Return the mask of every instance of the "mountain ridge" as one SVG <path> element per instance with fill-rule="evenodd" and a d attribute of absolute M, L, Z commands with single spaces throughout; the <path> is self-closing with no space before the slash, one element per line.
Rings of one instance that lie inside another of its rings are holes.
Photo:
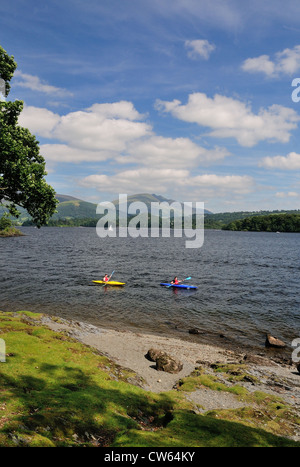
<path fill-rule="evenodd" d="M 57 192 L 56 197 L 59 201 L 57 209 L 58 212 L 52 216 L 51 221 L 58 221 L 61 219 L 71 220 L 90 219 L 98 220 L 99 216 L 96 212 L 97 204 L 87 201 L 85 201 L 70 195 L 58 194 Z M 235 220 L 260 215 L 282 213 L 299 213 L 299 210 L 282 210 L 268 211 L 264 210 L 258 211 L 243 211 L 216 213 L 206 210 L 204 210 L 205 216 L 205 228 L 221 229 L 223 225 Z M 151 202 L 166 202 L 170 204 L 177 201 L 165 197 L 161 195 L 146 193 L 138 193 L 140 194 L 128 195 L 127 200 L 128 204 L 135 202 L 144 202 L 146 205 L 150 213 Z M 25 209 L 19 208 L 21 213 L 20 217 L 16 220 L 19 225 L 26 221 L 30 225 L 30 217 Z M 0 217 L 8 210 L 0 205 Z M 116 211 L 118 211 L 118 204 L 119 200 L 114 199 L 112 202 L 116 207 Z M 178 202 L 182 206 L 184 203 Z"/>

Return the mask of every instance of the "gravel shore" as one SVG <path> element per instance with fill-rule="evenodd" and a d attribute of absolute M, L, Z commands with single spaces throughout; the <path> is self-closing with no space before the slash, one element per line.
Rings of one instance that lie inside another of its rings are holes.
<path fill-rule="evenodd" d="M 260 391 L 280 398 L 291 406 L 296 414 L 300 412 L 300 377 L 295 364 L 281 362 L 264 355 L 249 354 L 221 348 L 206 344 L 190 342 L 175 338 L 129 331 L 119 331 L 100 328 L 90 324 L 76 321 L 71 321 L 44 315 L 42 320 L 44 325 L 57 332 L 62 332 L 86 345 L 91 346 L 120 366 L 134 371 L 137 376 L 132 382 L 146 390 L 158 393 L 167 391 L 174 390 L 180 379 L 190 375 L 193 370 L 200 365 L 209 374 L 213 374 L 213 365 L 233 363 L 237 364 L 246 363 L 248 377 L 241 384 L 250 392 Z M 241 408 L 247 405 L 234 394 L 224 391 L 217 391 L 205 387 L 201 387 L 185 395 L 188 400 L 194 404 L 195 410 L 199 413 L 211 410 L 236 409 Z M 148 350 L 153 348 L 160 350 L 165 352 L 182 363 L 183 367 L 179 373 L 173 374 L 156 370 L 154 362 L 149 361 L 146 357 Z M 295 441 L 300 441 L 300 426 L 293 424 L 292 428 L 294 433 L 292 437 Z M 224 380 L 227 385 L 229 380 Z"/>
<path fill-rule="evenodd" d="M 279 394 L 290 403 L 300 405 L 300 376 L 295 365 L 279 363 L 267 357 L 243 354 L 206 344 L 190 342 L 176 338 L 126 331 L 119 331 L 101 328 L 86 323 L 61 319 L 54 319 L 44 315 L 43 322 L 54 331 L 63 332 L 87 345 L 95 348 L 121 366 L 129 368 L 142 378 L 144 389 L 156 392 L 170 391 L 178 380 L 190 374 L 195 368 L 200 363 L 208 366 L 216 362 L 225 363 L 236 363 L 246 360 L 249 371 L 262 382 L 259 389 Z M 144 357 L 150 348 L 155 348 L 163 351 L 182 362 L 184 367 L 177 375 L 155 370 L 155 364 Z"/>

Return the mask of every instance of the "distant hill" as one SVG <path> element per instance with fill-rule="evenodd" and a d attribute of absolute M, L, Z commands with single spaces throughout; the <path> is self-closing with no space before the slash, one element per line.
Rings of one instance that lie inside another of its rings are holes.
<path fill-rule="evenodd" d="M 54 214 L 51 219 L 55 220 L 62 219 L 70 219 L 75 218 L 73 219 L 86 218 L 96 218 L 100 217 L 96 215 L 96 209 L 97 205 L 93 203 L 87 202 L 70 196 L 64 195 L 59 195 L 59 194 L 55 196 L 59 201 L 57 208 L 57 213 Z"/>
<path fill-rule="evenodd" d="M 60 201 L 57 207 L 57 213 L 54 214 L 51 219 L 53 220 L 64 219 L 95 218 L 97 218 L 100 216 L 96 216 L 96 204 L 84 201 L 68 195 L 56 194 L 56 198 Z M 19 218 L 17 219 L 18 223 L 22 223 L 26 221 L 30 221 L 31 218 L 26 210 L 21 207 L 17 207 L 21 214 Z M 0 216 L 2 216 L 6 209 L 0 206 Z"/>
<path fill-rule="evenodd" d="M 93 220 L 96 222 L 99 217 L 96 213 L 97 204 L 81 200 L 72 196 L 61 194 L 56 194 L 56 198 L 60 201 L 57 208 L 58 212 L 53 215 L 51 219 L 52 223 L 56 223 L 61 219 L 69 220 L 69 225 L 83 225 L 79 220 Z M 228 223 L 254 216 L 258 216 L 270 214 L 300 214 L 300 210 L 272 211 L 255 211 L 251 212 L 247 211 L 231 212 L 217 213 L 215 214 L 205 209 L 205 220 L 204 222 L 205 228 L 220 229 Z M 139 194 L 131 195 L 127 198 L 128 204 L 135 202 L 144 202 L 150 214 L 151 202 L 166 202 L 170 204 L 176 201 L 159 195 L 146 193 Z M 25 209 L 19 208 L 21 214 L 18 220 L 19 225 L 25 222 L 30 222 L 30 217 Z M 0 205 L 0 218 L 6 210 Z M 119 205 L 119 200 L 113 200 L 118 212 Z M 179 215 L 181 214 L 179 210 Z"/>
<path fill-rule="evenodd" d="M 172 199 L 166 198 L 160 195 L 144 193 L 139 193 L 141 194 L 136 194 L 128 196 L 127 199 L 127 203 L 130 204 L 134 202 L 143 202 L 147 207 L 149 214 L 151 211 L 151 203 L 160 203 L 165 202 L 169 204 L 170 205 L 177 202 L 177 201 Z M 178 213 L 181 217 L 183 210 L 183 204 L 184 203 L 180 202 L 178 203 L 182 206 L 178 211 Z M 119 208 L 119 199 L 112 202 L 116 205 L 117 212 Z M 212 214 L 211 212 L 205 209 L 204 208 L 204 213 L 207 214 Z M 193 209 L 193 213 L 195 213 L 195 209 Z M 155 213 L 153 214 L 157 214 L 159 213 Z M 175 214 L 176 216 L 176 211 Z"/>

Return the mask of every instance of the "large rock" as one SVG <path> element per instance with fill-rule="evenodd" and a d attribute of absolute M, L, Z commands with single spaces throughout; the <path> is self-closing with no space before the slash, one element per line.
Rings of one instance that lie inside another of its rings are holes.
<path fill-rule="evenodd" d="M 165 354 L 166 353 L 162 351 L 157 349 L 151 348 L 151 350 L 150 348 L 145 356 L 148 360 L 155 362 L 156 362 L 157 358 Z"/>
<path fill-rule="evenodd" d="M 152 361 L 156 362 L 156 370 L 161 371 L 163 371 L 171 373 L 177 373 L 181 371 L 183 367 L 183 364 L 179 361 L 165 352 L 161 351 L 157 349 L 149 349 L 145 357 Z"/>
<path fill-rule="evenodd" d="M 285 348 L 286 346 L 286 344 L 284 342 L 277 338 L 272 336 L 269 334 L 267 334 L 266 337 L 265 346 L 268 347 L 281 348 Z"/>

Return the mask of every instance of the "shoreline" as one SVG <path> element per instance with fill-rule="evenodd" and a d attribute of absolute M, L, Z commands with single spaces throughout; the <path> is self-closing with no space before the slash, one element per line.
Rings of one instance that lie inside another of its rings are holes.
<path fill-rule="evenodd" d="M 224 444 L 241 445 L 241 435 L 246 445 L 287 445 L 291 442 L 300 443 L 300 375 L 295 365 L 281 364 L 259 355 L 238 352 L 202 343 L 196 343 L 171 337 L 121 330 L 106 329 L 87 323 L 29 311 L 14 312 L 0 312 L 3 323 L 3 337 L 7 343 L 7 365 L 3 366 L 8 401 L 11 394 L 14 398 L 1 410 L 7 410 L 2 417 L 7 424 L 8 430 L 1 435 L 4 445 L 50 445 L 76 445 L 88 443 L 99 446 L 112 441 L 112 437 L 107 438 L 105 423 L 113 423 L 115 436 L 119 431 L 119 426 L 126 430 L 120 434 L 119 444 L 124 446 L 124 436 L 134 440 L 137 434 L 153 437 L 157 446 L 164 445 L 165 436 L 173 443 L 174 439 L 184 440 L 184 445 L 214 445 L 216 432 L 223 438 L 223 428 L 227 426 L 229 437 L 225 434 Z M 14 408 L 17 399 L 21 403 L 26 421 L 17 427 L 8 423 L 21 418 Z M 60 418 L 61 413 L 71 429 L 66 438 L 61 436 Z M 95 409 L 98 415 L 99 426 L 95 429 Z M 194 426 L 198 426 L 200 439 L 194 431 Z M 72 419 L 77 410 L 80 418 Z M 38 412 L 35 420 L 32 406 Z M 162 425 L 158 422 L 161 418 L 167 423 Z M 175 367 L 170 367 L 170 363 L 175 363 Z M 132 419 L 135 424 L 132 431 Z M 182 426 L 183 419 L 187 425 Z"/>
<path fill-rule="evenodd" d="M 285 339 L 286 348 L 273 348 L 265 346 L 267 332 L 260 331 L 259 336 L 255 341 L 250 339 L 245 333 L 236 336 L 226 330 L 210 330 L 200 327 L 189 326 L 179 322 L 167 321 L 160 325 L 159 330 L 148 329 L 147 331 L 144 326 L 140 327 L 136 324 L 135 326 L 120 322 L 118 326 L 102 322 L 96 322 L 93 320 L 84 320 L 81 316 L 75 317 L 65 317 L 61 315 L 55 315 L 55 317 L 67 322 L 74 323 L 79 323 L 109 332 L 122 333 L 128 333 L 134 335 L 146 335 L 155 339 L 172 339 L 184 342 L 187 344 L 194 344 L 218 349 L 221 351 L 227 351 L 239 354 L 251 354 L 258 355 L 264 358 L 269 359 L 281 364 L 291 364 L 291 357 L 293 349 Z M 47 312 L 43 313 L 48 316 L 54 316 Z"/>
<path fill-rule="evenodd" d="M 230 358 L 233 352 L 207 344 L 201 344 L 174 337 L 167 337 L 143 332 L 127 330 L 117 330 L 99 327 L 91 324 L 78 321 L 64 319 L 43 315 L 42 323 L 54 331 L 59 332 L 66 332 L 68 336 L 96 349 L 121 366 L 129 368 L 137 373 L 145 382 L 142 386 L 145 389 L 154 392 L 159 392 L 171 390 L 176 382 L 181 378 L 189 375 L 197 365 L 197 360 L 201 359 L 210 360 L 227 360 L 226 355 Z M 176 374 L 172 374 L 164 372 L 159 372 L 154 369 L 154 363 L 146 359 L 145 355 L 150 348 L 157 348 L 168 353 L 183 363 L 183 370 Z"/>
<path fill-rule="evenodd" d="M 258 353 L 251 353 L 246 350 L 232 350 L 204 343 L 197 343 L 174 337 L 168 337 L 139 332 L 102 328 L 83 322 L 65 319 L 43 314 L 42 323 L 57 333 L 65 333 L 70 337 L 95 349 L 122 367 L 128 368 L 134 371 L 138 377 L 131 383 L 137 385 L 148 391 L 159 393 L 174 389 L 179 380 L 188 376 L 200 365 L 208 369 L 217 362 L 221 364 L 246 364 L 248 372 L 253 378 L 243 384 L 250 391 L 262 391 L 281 397 L 288 403 L 300 410 L 300 375 L 297 371 L 296 364 L 283 362 L 278 363 L 277 359 Z M 182 363 L 183 367 L 181 371 L 174 374 L 156 370 L 155 364 L 145 357 L 151 347 L 165 352 Z M 194 393 L 200 403 L 205 401 L 204 407 L 213 409 L 219 407 L 231 408 L 237 405 L 239 401 L 229 398 L 228 394 L 217 391 L 207 390 L 199 390 Z"/>

